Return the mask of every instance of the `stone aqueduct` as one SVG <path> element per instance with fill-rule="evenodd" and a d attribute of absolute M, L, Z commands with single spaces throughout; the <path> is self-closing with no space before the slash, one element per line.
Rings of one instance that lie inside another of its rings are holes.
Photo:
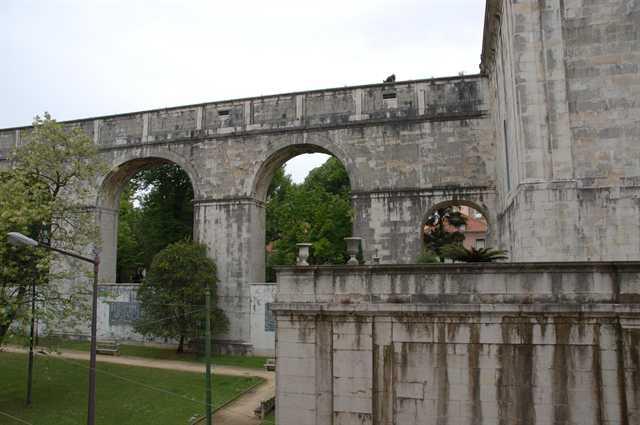
<path fill-rule="evenodd" d="M 71 121 L 65 125 L 82 127 L 93 139 L 112 170 L 96 184 L 96 205 L 102 234 L 103 282 L 115 281 L 117 198 L 125 180 L 141 168 L 164 162 L 176 163 L 189 173 L 195 192 L 194 238 L 206 244 L 219 269 L 221 305 L 228 311 L 232 325 L 230 339 L 249 341 L 247 284 L 264 280 L 264 198 L 274 171 L 289 158 L 304 152 L 327 152 L 345 164 L 351 182 L 354 217 L 353 234 L 365 239 L 365 258 L 377 252 L 383 264 L 412 263 L 421 248 L 420 228 L 428 210 L 439 203 L 458 199 L 481 210 L 489 220 L 488 244 L 508 250 L 512 261 L 589 261 L 632 260 L 640 258 L 640 154 L 637 95 L 640 84 L 637 55 L 640 2 L 623 0 L 603 2 L 544 0 L 488 0 L 480 74 L 329 89 L 216 102 Z M 22 142 L 29 127 L 0 130 L 0 165 L 12 147 Z"/>
<path fill-rule="evenodd" d="M 115 282 L 117 218 L 118 199 L 125 182 L 139 170 L 157 164 L 171 162 L 183 168 L 190 177 L 195 193 L 194 238 L 207 244 L 218 265 L 220 281 L 219 296 L 232 322 L 231 339 L 249 341 L 247 283 L 264 281 L 264 204 L 267 189 L 275 170 L 291 158 L 301 153 L 322 152 L 336 156 L 347 168 L 353 192 L 352 203 L 355 213 L 353 234 L 365 238 L 365 258 L 377 252 L 383 263 L 411 263 L 422 248 L 420 230 L 427 211 L 436 204 L 453 199 L 466 201 L 487 214 L 490 223 L 496 221 L 495 153 L 496 145 L 486 100 L 487 82 L 482 76 L 475 75 L 312 91 L 227 101 L 73 121 L 65 125 L 82 127 L 94 140 L 112 170 L 96 184 L 96 203 L 102 238 L 102 282 Z M 0 150 L 5 157 L 9 149 L 20 142 L 28 127 L 0 131 Z"/>
<path fill-rule="evenodd" d="M 487 0 L 481 75 L 399 82 L 285 94 L 179 107 L 68 122 L 90 133 L 112 170 L 95 184 L 98 219 L 102 230 L 103 282 L 114 281 L 118 195 L 128 177 L 149 165 L 173 161 L 189 173 L 195 192 L 195 239 L 206 244 L 219 266 L 221 304 L 231 319 L 231 339 L 250 342 L 248 284 L 264 280 L 264 199 L 273 172 L 288 159 L 303 152 L 327 152 L 344 163 L 351 180 L 355 235 L 365 239 L 365 258 L 377 251 L 382 265 L 279 268 L 275 315 L 277 339 L 277 422 L 282 425 L 422 424 L 622 424 L 640 423 L 640 128 L 640 0 Z M 509 250 L 511 263 L 490 265 L 410 265 L 420 250 L 422 221 L 433 206 L 453 200 L 466 203 L 486 214 L 490 227 L 488 244 Z M 23 137 L 28 128 L 0 129 L 0 161 Z"/>

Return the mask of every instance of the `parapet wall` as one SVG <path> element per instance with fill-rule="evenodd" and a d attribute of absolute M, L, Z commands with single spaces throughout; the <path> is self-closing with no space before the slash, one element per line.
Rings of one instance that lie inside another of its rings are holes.
<path fill-rule="evenodd" d="M 283 268 L 278 271 L 279 292 L 273 309 L 277 319 L 277 420 L 279 424 L 520 424 L 632 424 L 640 421 L 640 263 L 512 263 L 485 265 L 384 266 Z"/>
<path fill-rule="evenodd" d="M 487 114 L 486 81 L 478 75 L 469 76 L 387 83 L 319 90 L 223 101 L 69 121 L 67 125 L 81 127 L 100 147 L 119 149 L 123 147 L 151 143 L 162 143 L 251 133 L 278 132 L 304 129 L 342 127 L 361 122 L 367 123 L 417 119 L 445 120 L 478 118 Z M 0 161 L 30 130 L 30 126 L 0 130 Z"/>

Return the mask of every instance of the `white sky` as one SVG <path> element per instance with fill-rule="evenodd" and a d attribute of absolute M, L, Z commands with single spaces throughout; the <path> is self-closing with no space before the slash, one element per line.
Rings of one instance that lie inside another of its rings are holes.
<path fill-rule="evenodd" d="M 484 0 L 121 0 L 0 0 L 0 128 L 29 125 L 34 115 L 48 110 L 58 121 L 242 97 L 380 82 L 394 72 L 399 80 L 477 73 L 480 60 L 484 10 Z M 296 181 L 300 173 L 288 169 Z"/>

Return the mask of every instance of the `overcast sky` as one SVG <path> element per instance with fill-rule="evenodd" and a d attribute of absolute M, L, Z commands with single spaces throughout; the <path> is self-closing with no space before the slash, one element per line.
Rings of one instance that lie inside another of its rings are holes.
<path fill-rule="evenodd" d="M 394 72 L 399 80 L 477 73 L 480 60 L 484 10 L 484 0 L 89 0 L 0 0 L 0 128 L 28 125 L 35 114 L 49 111 L 58 121 L 243 97 L 380 82 Z M 305 172 L 287 167 L 297 181 Z"/>

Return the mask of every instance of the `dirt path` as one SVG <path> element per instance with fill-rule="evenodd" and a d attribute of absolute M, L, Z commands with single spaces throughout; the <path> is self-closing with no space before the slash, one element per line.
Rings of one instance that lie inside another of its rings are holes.
<path fill-rule="evenodd" d="M 275 373 L 262 370 L 227 366 L 216 366 L 211 369 L 214 374 L 241 376 L 253 376 L 263 378 L 265 382 L 217 411 L 214 415 L 214 421 L 216 425 L 259 425 L 261 421 L 254 416 L 253 412 L 261 401 L 275 396 Z M 205 369 L 204 365 L 180 361 L 161 360 L 142 358 L 138 357 L 97 355 L 97 362 L 154 368 L 189 372 L 204 373 Z M 71 360 L 89 360 L 89 353 L 85 352 L 69 350 L 61 350 L 60 354 L 50 354 L 53 358 L 57 355 Z M 3 347 L 3 351 L 24 353 L 26 350 L 14 347 Z"/>

